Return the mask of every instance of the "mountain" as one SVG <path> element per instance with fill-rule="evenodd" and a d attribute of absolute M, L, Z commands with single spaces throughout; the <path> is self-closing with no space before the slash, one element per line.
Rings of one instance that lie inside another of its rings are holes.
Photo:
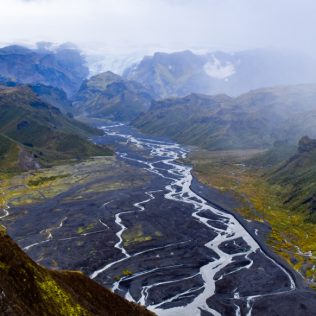
<path fill-rule="evenodd" d="M 225 95 L 209 96 L 193 94 L 183 98 L 174 98 L 158 101 L 153 101 L 149 111 L 139 116 L 132 124 L 146 133 L 162 136 L 167 136 L 181 143 L 198 146 L 208 149 L 214 149 L 218 150 L 227 149 L 264 148 L 272 146 L 275 141 L 288 141 L 290 145 L 295 143 L 304 135 L 310 135 L 316 138 L 316 85 L 301 85 L 297 86 L 284 86 L 255 90 L 236 98 L 232 98 Z"/>
<path fill-rule="evenodd" d="M 86 138 L 95 134 L 100 134 L 101 132 L 71 118 L 64 116 L 59 109 L 49 104 L 44 102 L 34 93 L 30 87 L 22 86 L 10 87 L 0 86 L 0 155 L 1 157 L 0 168 L 7 172 L 10 169 L 31 169 L 40 165 L 45 166 L 53 164 L 59 161 L 70 159 L 83 159 L 93 155 L 108 155 L 112 152 L 106 148 L 97 146 L 89 142 Z"/>
<path fill-rule="evenodd" d="M 79 272 L 69 271 L 50 271 L 38 265 L 27 256 L 15 243 L 7 234 L 4 228 L 0 226 L 0 314 L 3 316 L 28 316 L 35 315 L 58 316 L 67 316 L 71 315 L 90 316 L 94 315 L 105 316 L 119 315 L 142 316 L 153 316 L 155 315 L 140 306 L 129 302 L 108 290 L 102 287 Z"/>
<path fill-rule="evenodd" d="M 72 102 L 68 98 L 66 93 L 61 89 L 54 87 L 48 86 L 38 83 L 36 84 L 30 84 L 28 85 L 32 90 L 41 100 L 54 106 L 58 108 L 65 114 L 71 115 L 73 111 Z M 8 79 L 0 76 L 0 85 L 9 87 L 26 86 L 23 84 L 8 80 Z"/>
<path fill-rule="evenodd" d="M 236 96 L 254 89 L 279 85 L 289 85 L 316 82 L 316 58 L 298 53 L 283 51 L 258 49 L 256 50 L 249 50 L 231 53 L 220 52 L 220 51 L 204 54 L 195 54 L 191 51 L 187 51 L 172 53 L 162 53 L 158 52 L 151 56 L 144 57 L 143 60 L 126 69 L 123 76 L 129 80 L 134 80 L 139 82 L 152 91 L 156 98 L 178 97 L 182 97 L 191 93 L 206 94 L 227 94 L 232 96 Z"/>
<path fill-rule="evenodd" d="M 122 75 L 125 70 L 136 63 L 142 60 L 143 56 L 144 56 L 142 52 L 136 53 L 127 53 L 123 54 L 119 53 L 110 53 L 107 51 L 103 52 L 93 51 L 84 52 L 84 56 L 87 62 L 90 72 L 89 76 L 94 76 L 103 72 L 110 71 L 119 75 Z"/>
<path fill-rule="evenodd" d="M 58 108 L 63 113 L 71 116 L 73 111 L 72 103 L 67 97 L 66 93 L 62 90 L 58 88 L 44 85 L 42 84 L 33 84 L 35 85 L 30 85 L 30 87 L 35 94 L 43 101 L 52 105 Z"/>
<path fill-rule="evenodd" d="M 316 222 L 316 143 L 316 139 L 311 139 L 305 135 L 299 142 L 297 152 L 290 158 L 277 167 L 270 173 L 268 175 L 268 181 L 272 184 L 277 184 L 283 187 L 282 193 L 282 197 L 285 206 L 295 211 L 302 211 L 308 212 L 310 221 Z"/>
<path fill-rule="evenodd" d="M 87 76 L 89 72 L 84 59 L 79 51 L 70 46 L 62 45 L 54 50 L 50 50 L 44 47 L 40 46 L 36 49 L 30 49 L 16 45 L 0 48 L 0 76 L 10 81 L 27 84 L 41 84 L 61 89 L 65 91 L 70 98 L 79 88 L 82 82 Z"/>
<path fill-rule="evenodd" d="M 152 98 L 147 89 L 137 82 L 126 80 L 119 76 L 111 72 L 107 72 L 94 76 L 88 80 L 84 81 L 77 95 L 73 104 L 75 110 L 77 114 L 82 114 L 97 117 L 107 117 L 121 121 L 129 121 L 148 109 Z"/>

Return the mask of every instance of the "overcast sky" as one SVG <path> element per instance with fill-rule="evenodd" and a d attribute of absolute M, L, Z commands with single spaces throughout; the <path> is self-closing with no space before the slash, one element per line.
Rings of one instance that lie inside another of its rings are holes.
<path fill-rule="evenodd" d="M 30 43 L 38 41 L 73 42 L 83 49 L 92 49 L 117 53 L 126 53 L 151 49 L 160 50 L 207 49 L 211 50 L 215 49 L 234 50 L 259 47 L 282 48 L 293 48 L 307 52 L 316 53 L 315 39 L 316 23 L 316 0 L 0 0 L 0 43 L 7 43 L 18 42 Z"/>

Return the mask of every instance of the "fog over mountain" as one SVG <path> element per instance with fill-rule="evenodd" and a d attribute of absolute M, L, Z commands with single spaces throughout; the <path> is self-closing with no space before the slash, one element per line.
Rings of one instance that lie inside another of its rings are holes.
<path fill-rule="evenodd" d="M 309 0 L 276 1 L 270 0 L 262 1 L 240 0 L 202 0 L 198 1 L 188 0 L 157 0 L 153 1 L 139 0 L 130 1 L 126 0 L 93 0 L 93 6 L 91 0 L 1 0 L 0 27 L 1 41 L 4 45 L 12 42 L 21 43 L 33 43 L 42 40 L 56 42 L 72 41 L 83 49 L 111 53 L 124 54 L 137 52 L 150 53 L 157 51 L 175 51 L 187 49 L 200 50 L 221 50 L 230 51 L 267 47 L 283 49 L 295 49 L 313 54 L 316 50 L 312 32 L 315 28 L 314 14 L 316 7 L 315 1 Z"/>
<path fill-rule="evenodd" d="M 0 316 L 148 316 L 268 316 L 316 316 L 316 41 L 314 41 L 316 0 L 0 0 Z"/>

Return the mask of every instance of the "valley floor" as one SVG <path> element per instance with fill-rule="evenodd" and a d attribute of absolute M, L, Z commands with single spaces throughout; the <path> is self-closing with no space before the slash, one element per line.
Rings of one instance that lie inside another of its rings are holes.
<path fill-rule="evenodd" d="M 227 199 L 218 200 L 218 204 L 225 208 L 230 209 L 240 214 L 249 221 L 261 223 L 257 228 L 254 228 L 256 234 L 263 237 L 267 241 L 268 245 L 299 273 L 308 283 L 311 287 L 316 288 L 316 284 L 315 280 L 316 274 L 316 226 L 306 220 L 306 214 L 299 212 L 295 213 L 287 209 L 282 202 L 281 196 L 281 192 L 285 189 L 277 185 L 272 185 L 268 183 L 263 175 L 267 171 L 263 169 L 259 170 L 248 167 L 246 161 L 258 153 L 258 151 L 239 151 L 215 152 L 200 150 L 194 150 L 190 155 L 189 160 L 193 167 L 193 173 L 201 182 L 231 198 L 237 201 L 237 206 L 232 203 L 227 204 Z"/>
<path fill-rule="evenodd" d="M 54 269 L 80 270 L 104 286 L 129 299 L 146 306 L 159 315 L 191 316 L 199 313 L 203 315 L 263 315 L 272 314 L 287 315 L 294 310 L 296 315 L 312 315 L 316 305 L 316 296 L 314 292 L 306 289 L 296 274 L 279 263 L 279 258 L 267 251 L 259 238 L 269 233 L 258 207 L 252 200 L 251 189 L 259 188 L 242 163 L 242 159 L 232 158 L 219 159 L 218 153 L 193 152 L 189 158 L 194 167 L 194 172 L 200 181 L 218 189 L 211 189 L 192 178 L 190 167 L 177 162 L 186 156 L 187 150 L 177 144 L 145 137 L 129 127 L 118 124 L 105 128 L 106 135 L 95 138 L 95 142 L 110 144 L 115 147 L 116 157 L 96 157 L 81 163 L 71 164 L 1 178 L 0 187 L 2 194 L 0 221 L 8 228 L 8 232 L 25 252 L 39 264 Z M 253 222 L 246 222 L 217 207 L 213 208 L 213 202 L 225 209 L 239 212 Z M 274 248 L 279 245 L 273 232 L 270 243 Z M 249 197 L 242 194 L 241 188 L 249 188 Z M 269 191 L 263 191 L 262 199 L 269 196 Z M 276 215 L 282 220 L 282 209 Z M 262 190 L 269 190 L 262 184 Z M 280 233 L 282 226 L 275 231 Z"/>

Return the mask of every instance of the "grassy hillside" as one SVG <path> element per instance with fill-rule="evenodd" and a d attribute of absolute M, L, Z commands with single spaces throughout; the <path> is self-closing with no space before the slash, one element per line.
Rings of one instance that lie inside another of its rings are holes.
<path fill-rule="evenodd" d="M 140 83 L 125 80 L 111 72 L 106 72 L 95 76 L 84 82 L 80 90 L 76 96 L 74 104 L 74 108 L 77 114 L 81 115 L 83 114 L 94 117 L 107 117 L 115 120 L 124 121 L 129 121 L 137 116 L 141 113 L 147 111 L 150 105 L 152 98 L 146 89 Z"/>
<path fill-rule="evenodd" d="M 142 316 L 153 316 L 154 314 L 135 304 L 129 302 L 108 290 L 102 287 L 79 272 L 61 271 L 50 271 L 41 267 L 31 260 L 12 240 L 6 233 L 5 229 L 0 226 L 0 314 L 4 316 L 30 316 L 34 315 L 57 316 L 88 316 L 97 315 L 108 316 L 119 315 Z"/>
<path fill-rule="evenodd" d="M 42 101 L 34 94 L 30 88 L 18 86 L 20 87 L 2 87 L 0 90 L 0 124 L 1 154 L 3 159 L 0 165 L 3 168 L 11 169 L 11 164 L 16 165 L 16 167 L 24 169 L 23 162 L 35 160 L 44 166 L 52 164 L 62 160 L 75 159 L 83 159 L 93 155 L 108 155 L 112 153 L 106 148 L 100 147 L 93 144 L 86 140 L 87 137 L 101 132 L 97 130 L 63 115 L 60 110 Z"/>
<path fill-rule="evenodd" d="M 240 202 L 240 206 L 235 208 L 235 211 L 243 215 L 246 219 L 258 221 L 271 227 L 271 231 L 267 237 L 268 243 L 272 249 L 286 260 L 305 278 L 312 287 L 316 287 L 315 278 L 316 238 L 315 205 L 316 187 L 316 141 L 305 137 L 300 140 L 296 153 L 293 154 L 293 149 L 284 144 L 277 144 L 273 149 L 266 151 L 251 151 L 247 150 L 235 151 L 198 151 L 191 154 L 190 160 L 193 165 L 194 174 L 204 183 L 225 193 L 231 194 Z"/>
<path fill-rule="evenodd" d="M 136 119 L 133 124 L 144 132 L 161 136 L 168 136 L 181 143 L 199 146 L 206 149 L 217 150 L 263 148 L 271 147 L 277 141 L 286 141 L 291 145 L 295 144 L 304 135 L 316 136 L 316 110 L 315 106 L 316 98 L 316 85 L 302 85 L 255 90 L 236 98 L 231 98 L 224 95 L 213 96 L 213 97 L 195 94 L 182 98 L 173 98 L 152 103 L 150 110 Z"/>
<path fill-rule="evenodd" d="M 14 170 L 18 169 L 18 165 L 19 149 L 19 145 L 9 138 L 5 136 L 0 134 L 0 171 L 10 170 Z"/>
<path fill-rule="evenodd" d="M 297 153 L 277 167 L 272 170 L 267 176 L 269 183 L 280 185 L 283 189 L 281 197 L 285 206 L 295 212 L 305 212 L 308 220 L 316 224 L 316 140 L 313 140 L 307 137 L 303 137 L 300 141 Z"/>

